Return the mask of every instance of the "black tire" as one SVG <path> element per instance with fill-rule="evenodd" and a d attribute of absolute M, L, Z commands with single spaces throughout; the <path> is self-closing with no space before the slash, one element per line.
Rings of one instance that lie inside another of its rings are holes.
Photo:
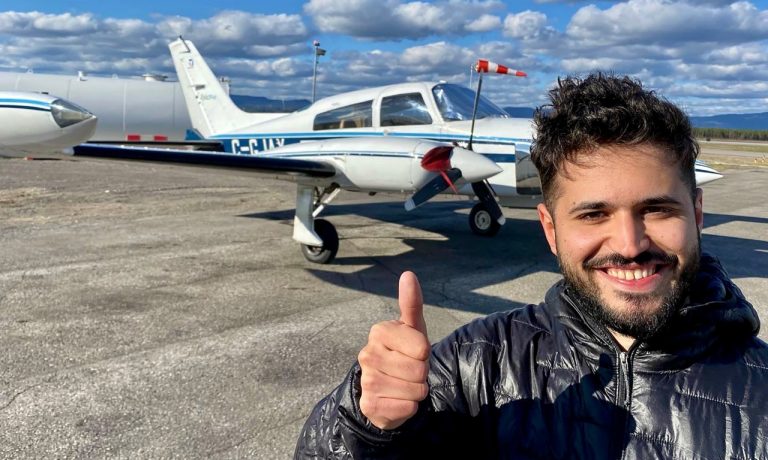
<path fill-rule="evenodd" d="M 323 219 L 316 219 L 314 222 L 314 230 L 323 242 L 323 246 L 312 246 L 301 244 L 302 253 L 307 260 L 314 263 L 323 264 L 330 263 L 335 257 L 337 253 L 339 245 L 339 240 L 337 232 L 333 224 Z"/>
<path fill-rule="evenodd" d="M 469 215 L 469 224 L 472 232 L 479 236 L 490 237 L 495 236 L 501 228 L 501 226 L 491 215 L 484 203 L 477 203 L 472 209 Z"/>

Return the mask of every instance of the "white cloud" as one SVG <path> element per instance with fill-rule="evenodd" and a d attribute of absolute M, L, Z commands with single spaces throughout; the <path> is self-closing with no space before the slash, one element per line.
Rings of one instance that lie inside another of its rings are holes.
<path fill-rule="evenodd" d="M 723 7 L 706 6 L 663 0 L 631 0 L 603 10 L 594 5 L 581 8 L 572 18 L 566 30 L 568 39 L 578 41 L 587 46 L 614 46 L 639 43 L 668 45 L 678 47 L 682 44 L 693 42 L 702 43 L 716 43 L 720 45 L 768 38 L 768 11 L 760 11 L 753 5 L 747 2 L 739 2 Z"/>
<path fill-rule="evenodd" d="M 152 22 L 136 19 L 99 18 L 90 14 L 48 14 L 37 12 L 0 12 L 0 40 L 1 46 L 0 66 L 8 70 L 30 68 L 40 71 L 63 71 L 69 73 L 82 69 L 92 73 L 113 73 L 139 75 L 147 71 L 172 72 L 167 47 L 168 42 L 180 35 L 197 41 L 201 50 L 207 57 L 228 56 L 283 57 L 309 52 L 308 29 L 299 15 L 276 14 L 272 15 L 255 14 L 239 11 L 222 11 L 211 17 L 198 20 L 179 16 L 161 17 Z"/>
<path fill-rule="evenodd" d="M 75 16 L 69 13 L 54 15 L 35 11 L 31 12 L 23 12 L 7 11 L 0 13 L 0 34 L 11 34 L 17 36 L 43 36 L 48 37 L 66 35 L 74 35 L 92 32 L 98 29 L 98 23 L 91 14 L 83 14 Z"/>
<path fill-rule="evenodd" d="M 504 21 L 504 36 L 525 40 L 531 40 L 551 36 L 555 31 L 548 23 L 547 16 L 542 13 L 528 10 L 520 13 L 507 15 Z"/>
<path fill-rule="evenodd" d="M 371 39 L 388 39 L 395 40 L 424 38 L 433 35 L 463 35 L 473 32 L 483 32 L 499 27 L 500 19 L 490 13 L 503 7 L 503 3 L 497 0 L 447 0 L 430 3 L 420 1 L 404 2 L 397 0 L 310 0 L 304 7 L 304 11 L 313 18 L 314 22 L 321 32 L 345 34 L 358 38 Z"/>
<path fill-rule="evenodd" d="M 32 67 L 38 72 L 75 73 L 139 75 L 148 71 L 174 75 L 166 44 L 181 34 L 195 42 L 218 75 L 233 77 L 233 91 L 275 97 L 310 97 L 312 69 L 311 38 L 319 38 L 330 52 L 320 60 L 318 90 L 321 96 L 364 87 L 418 80 L 444 80 L 467 84 L 469 66 L 481 57 L 529 73 L 529 79 L 488 78 L 485 87 L 489 96 L 501 105 L 539 105 L 556 76 L 602 69 L 631 74 L 668 97 L 681 101 L 697 112 L 725 107 L 757 107 L 765 98 L 765 83 L 768 79 L 768 9 L 749 2 L 674 0 L 629 0 L 621 2 L 547 2 L 573 5 L 520 11 L 512 1 L 481 0 L 306 0 L 302 14 L 265 14 L 226 10 L 203 19 L 183 16 L 154 16 L 150 19 L 104 18 L 88 13 L 0 12 L 0 68 L 10 71 Z M 701 97 L 695 98 L 696 87 L 702 87 Z M 565 11 L 573 17 L 556 16 Z"/>
<path fill-rule="evenodd" d="M 223 11 L 209 18 L 195 21 L 185 17 L 174 17 L 166 18 L 157 25 L 158 32 L 169 39 L 180 35 L 201 43 L 201 51 L 217 54 L 231 53 L 235 49 L 250 49 L 255 43 L 259 46 L 282 46 L 294 44 L 298 41 L 308 40 L 308 30 L 299 15 L 275 14 L 271 15 L 255 14 L 239 11 Z"/>
<path fill-rule="evenodd" d="M 703 57 L 703 61 L 715 64 L 744 64 L 768 66 L 768 47 L 755 43 L 749 43 L 742 45 L 737 45 L 713 49 L 706 53 Z"/>
<path fill-rule="evenodd" d="M 542 13 L 530 11 L 507 15 L 504 25 L 504 34 L 520 46 L 524 54 L 542 57 L 538 71 L 550 71 L 557 75 L 586 73 L 595 70 L 608 70 L 631 75 L 671 98 L 679 98 L 699 110 L 705 107 L 699 103 L 690 101 L 688 93 L 680 90 L 683 84 L 691 91 L 698 86 L 702 87 L 702 93 L 716 96 L 734 84 L 740 86 L 739 95 L 752 98 L 743 105 L 754 105 L 754 100 L 764 98 L 759 89 L 768 78 L 768 10 L 747 2 L 708 1 L 704 2 L 659 0 L 630 0 L 601 7 L 593 4 L 578 9 L 562 32 L 556 31 Z"/>
<path fill-rule="evenodd" d="M 486 32 L 497 29 L 501 27 L 501 19 L 497 16 L 492 15 L 488 14 L 484 14 L 476 19 L 466 24 L 465 29 L 469 32 Z"/>

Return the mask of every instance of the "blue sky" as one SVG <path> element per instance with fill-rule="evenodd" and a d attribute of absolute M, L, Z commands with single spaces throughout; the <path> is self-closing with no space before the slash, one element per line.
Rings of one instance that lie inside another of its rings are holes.
<path fill-rule="evenodd" d="M 441 80 L 468 84 L 469 66 L 480 57 L 528 72 L 527 79 L 499 77 L 486 80 L 487 95 L 500 105 L 531 106 L 541 104 L 557 76 L 603 70 L 632 75 L 693 114 L 768 112 L 768 0 L 734 2 L 726 0 L 635 0 L 602 2 L 543 0 L 518 1 L 484 0 L 370 0 L 196 1 L 81 1 L 3 0 L 0 15 L 0 70 L 54 73 L 134 76 L 149 72 L 174 75 L 166 44 L 180 33 L 197 44 L 217 74 L 231 77 L 234 93 L 290 98 L 311 97 L 312 39 L 318 39 L 329 54 L 321 58 L 317 92 L 323 96 L 354 89 L 402 81 Z"/>

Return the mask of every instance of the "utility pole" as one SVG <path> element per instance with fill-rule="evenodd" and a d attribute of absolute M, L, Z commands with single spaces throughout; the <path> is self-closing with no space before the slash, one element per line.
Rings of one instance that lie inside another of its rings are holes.
<path fill-rule="evenodd" d="M 316 88 L 317 72 L 317 68 L 320 56 L 326 55 L 326 50 L 321 48 L 320 47 L 320 43 L 318 40 L 314 40 L 313 44 L 314 48 L 314 63 L 313 70 L 312 93 L 312 98 L 311 100 L 314 104 L 316 97 Z"/>

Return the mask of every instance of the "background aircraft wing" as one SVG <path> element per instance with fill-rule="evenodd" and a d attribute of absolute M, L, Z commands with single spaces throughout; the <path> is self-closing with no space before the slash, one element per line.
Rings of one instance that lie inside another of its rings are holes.
<path fill-rule="evenodd" d="M 186 150 L 180 150 L 99 144 L 83 144 L 73 147 L 73 156 L 166 163 L 239 170 L 322 178 L 333 177 L 336 173 L 336 169 L 331 165 L 315 161 L 283 158 L 271 158 L 259 155 L 243 155 Z"/>

